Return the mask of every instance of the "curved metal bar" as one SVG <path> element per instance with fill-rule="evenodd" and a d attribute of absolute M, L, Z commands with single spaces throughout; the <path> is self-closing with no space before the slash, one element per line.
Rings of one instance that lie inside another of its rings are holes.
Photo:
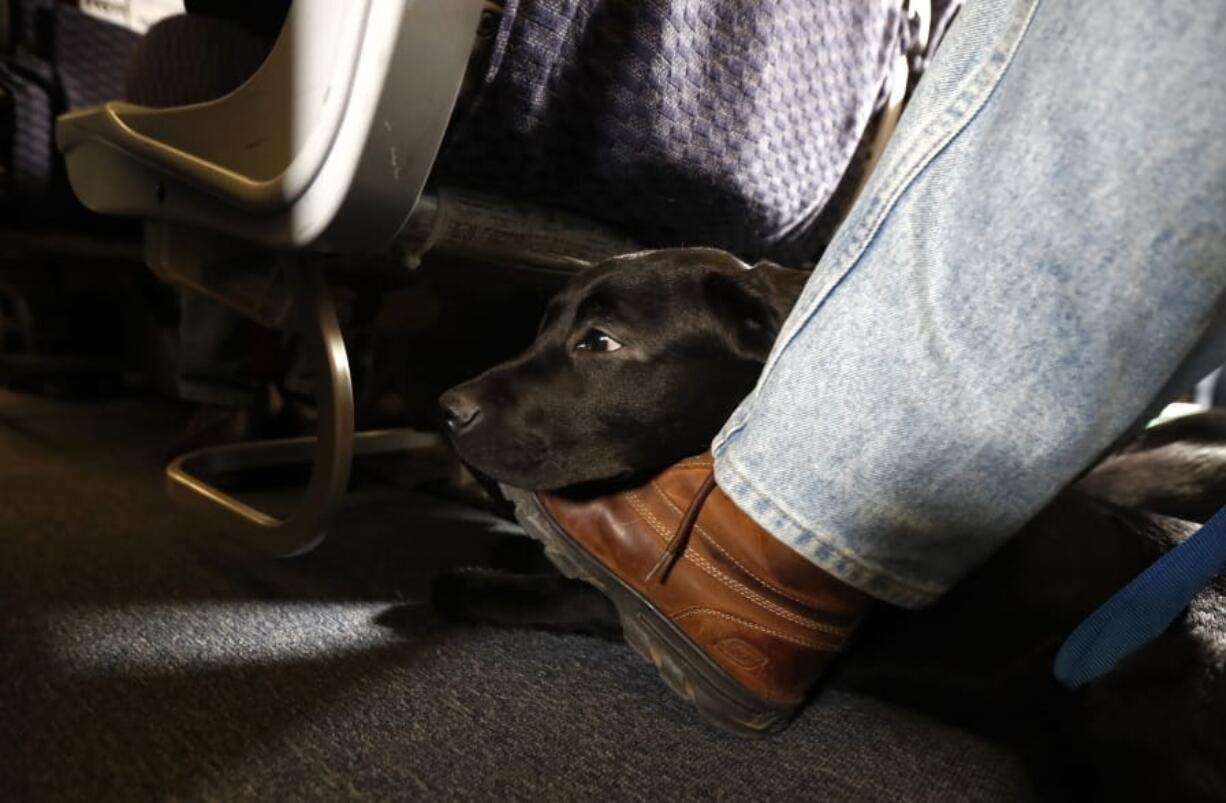
<path fill-rule="evenodd" d="M 271 555 L 286 557 L 305 553 L 322 541 L 347 488 L 354 450 L 354 401 L 347 354 L 332 300 L 319 268 L 295 265 L 289 272 L 296 300 L 297 327 L 302 338 L 301 347 L 312 349 L 316 358 L 317 436 L 199 450 L 179 457 L 166 466 L 167 490 L 172 498 L 225 522 L 239 539 Z M 312 452 L 314 456 L 309 484 L 297 509 L 284 519 L 259 511 L 201 478 L 201 470 L 212 472 L 238 468 L 255 468 L 302 461 Z M 392 437 L 389 448 L 399 448 L 400 441 Z M 382 451 L 387 449 L 371 448 L 366 451 Z M 370 443 L 379 444 L 377 436 Z"/>
<path fill-rule="evenodd" d="M 309 463 L 315 458 L 319 439 L 313 435 L 293 438 L 253 441 L 201 449 L 179 456 L 167 467 L 167 486 L 172 498 L 212 517 L 220 516 L 233 526 L 232 515 L 237 514 L 245 519 L 234 531 L 253 547 L 276 556 L 288 557 L 308 551 L 320 542 L 324 536 L 322 520 L 303 533 L 303 541 L 313 532 L 317 537 L 306 546 L 296 547 L 297 539 L 270 538 L 267 527 L 275 528 L 285 521 L 252 507 L 216 488 L 204 478 L 237 471 Z M 406 428 L 358 432 L 354 434 L 354 455 L 368 455 L 392 452 L 435 451 L 443 448 L 445 442 L 439 435 Z M 252 525 L 261 528 L 252 534 Z M 290 543 L 278 547 L 284 540 Z"/>

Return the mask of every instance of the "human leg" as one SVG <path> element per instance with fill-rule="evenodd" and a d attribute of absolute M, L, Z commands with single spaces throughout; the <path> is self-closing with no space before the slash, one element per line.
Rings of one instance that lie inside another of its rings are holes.
<path fill-rule="evenodd" d="M 866 192 L 826 253 L 782 332 L 755 392 L 739 408 L 714 444 L 719 486 L 759 524 L 833 575 L 879 598 L 907 607 L 929 603 L 981 561 L 1116 441 L 1165 394 L 1181 389 L 1222 360 L 1223 293 L 1226 288 L 1226 145 L 1221 138 L 1226 92 L 1217 77 L 1225 63 L 1219 43 L 1226 16 L 1219 4 L 1145 5 L 1002 2 L 969 2 L 932 65 Z"/>

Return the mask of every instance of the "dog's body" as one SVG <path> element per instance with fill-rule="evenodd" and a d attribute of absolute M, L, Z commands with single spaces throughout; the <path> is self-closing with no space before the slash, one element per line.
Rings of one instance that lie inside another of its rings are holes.
<path fill-rule="evenodd" d="M 1206 414 L 1151 430 L 1068 489 L 972 577 L 927 611 L 885 613 L 872 622 L 830 682 L 890 697 L 1020 745 L 1052 789 L 1101 795 L 1226 798 L 1226 582 L 1205 591 L 1173 629 L 1082 693 L 1065 692 L 1051 679 L 1051 661 L 1061 641 L 1094 607 L 1226 502 L 1226 414 Z M 782 323 L 808 275 L 766 264 L 751 270 L 727 254 L 709 249 L 672 249 L 612 259 L 578 278 L 552 301 L 536 341 L 528 352 L 445 394 L 442 401 L 459 455 L 479 472 L 510 485 L 538 490 L 607 483 L 658 470 L 707 446 L 718 428 L 752 387 Z M 456 618 L 608 635 L 618 632 L 616 612 L 593 588 L 563 579 L 522 555 L 508 563 L 526 571 L 519 575 L 472 572 L 445 577 L 436 588 L 436 603 Z"/>

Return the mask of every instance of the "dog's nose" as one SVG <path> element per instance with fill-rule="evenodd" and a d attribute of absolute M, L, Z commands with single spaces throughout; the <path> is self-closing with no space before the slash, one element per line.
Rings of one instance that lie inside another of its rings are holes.
<path fill-rule="evenodd" d="M 447 426 L 453 433 L 459 433 L 471 427 L 479 418 L 481 414 L 481 408 L 473 396 L 457 389 L 453 389 L 443 394 L 439 402 Z"/>

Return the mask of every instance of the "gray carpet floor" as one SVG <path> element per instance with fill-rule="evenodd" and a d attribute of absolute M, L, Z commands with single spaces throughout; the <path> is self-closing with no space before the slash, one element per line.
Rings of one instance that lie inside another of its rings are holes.
<path fill-rule="evenodd" d="M 480 561 L 512 526 L 476 510 L 408 493 L 357 493 L 327 543 L 309 556 L 281 562 L 255 556 L 227 542 L 224 531 L 171 505 L 162 488 L 161 455 L 182 420 L 178 408 L 146 398 L 79 404 L 0 394 L 0 801 L 157 800 L 714 799 L 880 801 L 1022 800 L 1031 794 L 1020 762 L 1005 749 L 889 703 L 834 690 L 819 695 L 785 734 L 756 742 L 728 736 L 701 723 L 626 646 L 593 638 L 451 625 L 438 618 L 423 601 L 430 578 L 445 567 Z"/>

